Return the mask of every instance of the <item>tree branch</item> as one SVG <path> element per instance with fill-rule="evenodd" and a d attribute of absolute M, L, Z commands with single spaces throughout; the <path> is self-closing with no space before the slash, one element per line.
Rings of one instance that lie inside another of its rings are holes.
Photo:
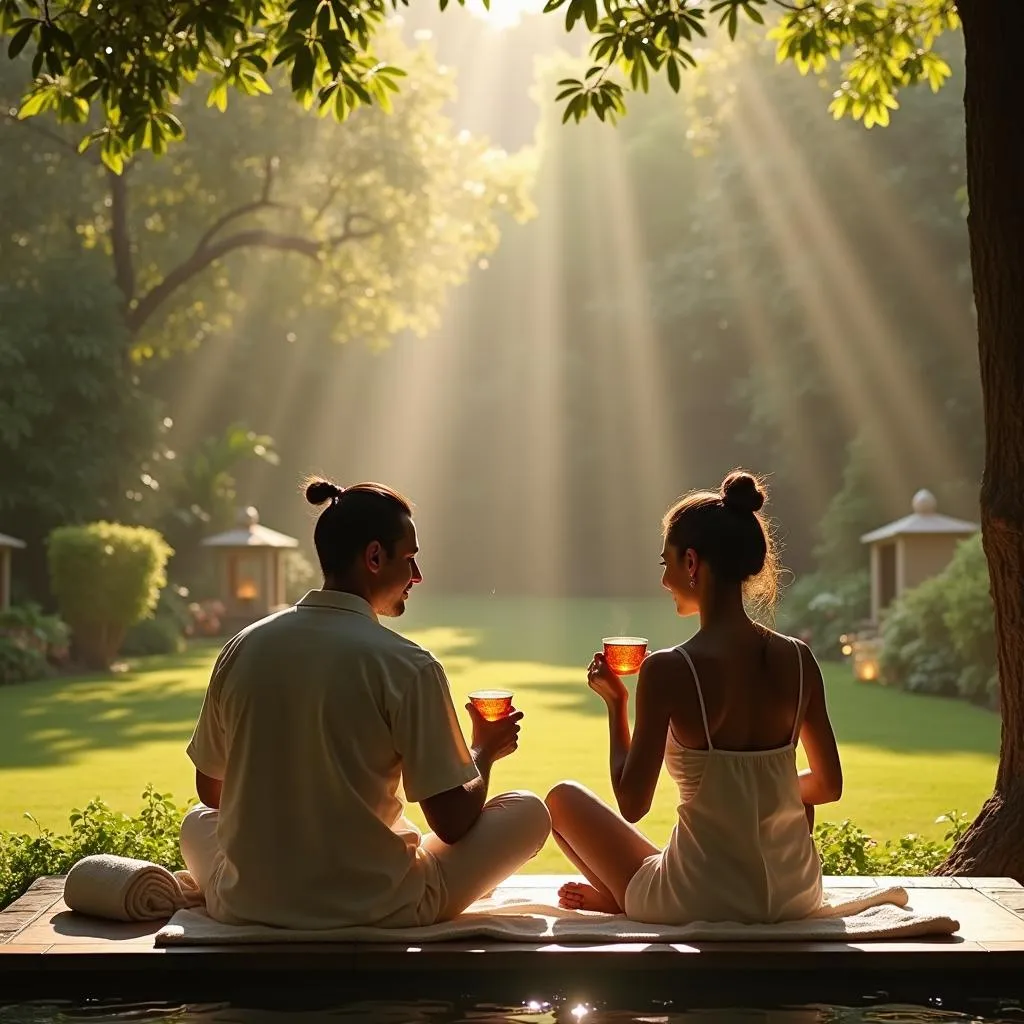
<path fill-rule="evenodd" d="M 281 252 L 293 252 L 318 261 L 322 254 L 347 242 L 359 240 L 380 232 L 380 228 L 376 227 L 341 234 L 325 241 L 263 229 L 255 229 L 239 232 L 200 248 L 170 271 L 162 280 L 147 292 L 127 314 L 126 322 L 131 334 L 136 335 L 155 312 L 173 293 L 217 260 L 236 250 L 260 248 Z"/>
<path fill-rule="evenodd" d="M 314 227 L 323 217 L 334 200 L 340 188 L 340 182 L 336 181 L 328 190 L 324 199 L 316 211 L 309 225 Z"/>
<path fill-rule="evenodd" d="M 79 156 L 77 145 L 70 140 L 51 130 L 44 125 L 38 122 L 36 118 L 19 118 L 13 107 L 3 111 L 3 118 L 11 123 L 19 125 L 45 138 L 61 148 Z"/>
<path fill-rule="evenodd" d="M 124 172 L 119 175 L 107 169 L 107 178 L 110 186 L 111 206 L 111 241 L 116 283 L 124 298 L 124 308 L 128 310 L 134 297 L 135 283 L 133 260 L 131 248 L 132 244 L 128 216 L 128 201 L 127 178 L 129 168 L 125 167 Z"/>
<path fill-rule="evenodd" d="M 259 199 L 249 202 L 229 211 L 213 223 L 197 242 L 195 252 L 198 253 L 206 248 L 217 234 L 231 222 L 260 209 L 274 207 L 280 208 L 286 205 L 272 201 L 270 197 L 274 173 L 278 162 L 276 157 L 268 156 L 265 161 L 264 181 Z"/>
<path fill-rule="evenodd" d="M 382 227 L 378 222 L 365 215 L 357 213 L 349 213 L 345 217 L 341 233 L 330 237 L 322 243 L 324 249 L 333 249 L 349 241 L 365 239 L 381 233 Z M 356 224 L 360 221 L 366 221 L 369 226 L 357 229 Z"/>

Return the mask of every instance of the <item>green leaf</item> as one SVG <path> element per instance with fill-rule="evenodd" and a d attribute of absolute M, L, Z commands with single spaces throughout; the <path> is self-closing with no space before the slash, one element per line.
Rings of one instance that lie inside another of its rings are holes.
<path fill-rule="evenodd" d="M 667 76 L 669 84 L 673 91 L 678 93 L 681 85 L 681 81 L 679 67 L 676 61 L 673 57 L 669 57 L 666 62 L 667 68 Z"/>
<path fill-rule="evenodd" d="M 22 104 L 18 112 L 18 119 L 24 119 L 35 116 L 44 111 L 52 108 L 54 101 L 52 89 L 44 87 L 29 95 Z"/>
<path fill-rule="evenodd" d="M 215 106 L 221 112 L 226 111 L 228 103 L 228 89 L 226 81 L 218 81 L 210 90 L 207 96 L 206 106 Z"/>
<path fill-rule="evenodd" d="M 8 47 L 8 57 L 13 60 L 20 54 L 31 37 L 36 25 L 40 23 L 34 19 L 21 26 L 13 36 Z"/>
<path fill-rule="evenodd" d="M 105 146 L 100 151 L 101 159 L 104 165 L 114 173 L 118 175 L 122 173 L 124 166 L 124 160 L 120 153 L 112 151 L 109 147 Z"/>

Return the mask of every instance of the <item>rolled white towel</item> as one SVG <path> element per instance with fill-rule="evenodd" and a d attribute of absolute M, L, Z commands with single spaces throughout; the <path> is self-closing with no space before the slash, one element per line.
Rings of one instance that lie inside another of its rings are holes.
<path fill-rule="evenodd" d="M 70 909 L 91 916 L 127 921 L 155 920 L 170 917 L 176 910 L 203 905 L 204 898 L 191 874 L 186 871 L 172 872 L 157 864 L 137 859 L 102 854 L 84 857 L 72 866 L 65 880 L 64 901 Z"/>

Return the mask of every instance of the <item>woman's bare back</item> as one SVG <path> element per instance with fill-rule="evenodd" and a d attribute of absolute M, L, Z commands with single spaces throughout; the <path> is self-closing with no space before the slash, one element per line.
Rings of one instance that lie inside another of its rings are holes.
<path fill-rule="evenodd" d="M 699 633 L 684 645 L 694 664 L 700 683 L 713 745 L 720 749 L 742 751 L 771 750 L 788 745 L 793 739 L 795 726 L 801 721 L 808 702 L 809 690 L 804 687 L 800 708 L 797 704 L 800 691 L 800 665 L 796 657 L 803 656 L 803 649 L 789 639 L 754 625 L 740 635 L 733 630 L 726 634 Z M 672 731 L 682 745 L 691 749 L 707 749 L 707 743 L 698 695 L 692 672 L 684 659 L 676 654 L 678 683 L 670 718 Z"/>

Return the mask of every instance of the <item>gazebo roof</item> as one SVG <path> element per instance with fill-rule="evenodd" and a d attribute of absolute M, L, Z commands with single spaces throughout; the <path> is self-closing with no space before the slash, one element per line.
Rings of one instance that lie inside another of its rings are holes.
<path fill-rule="evenodd" d="M 26 547 L 26 543 L 23 541 L 13 537 L 0 533 L 0 548 L 5 548 L 22 549 Z"/>
<path fill-rule="evenodd" d="M 862 543 L 870 544 L 906 535 L 967 535 L 975 533 L 980 528 L 975 523 L 950 517 L 937 512 L 937 502 L 932 492 L 922 489 L 914 495 L 911 514 L 863 535 L 860 539 Z"/>
<path fill-rule="evenodd" d="M 259 521 L 258 512 L 255 507 L 251 506 L 240 513 L 238 528 L 206 538 L 201 542 L 203 546 L 233 548 L 264 547 L 287 549 L 298 547 L 299 540 L 261 525 Z"/>

